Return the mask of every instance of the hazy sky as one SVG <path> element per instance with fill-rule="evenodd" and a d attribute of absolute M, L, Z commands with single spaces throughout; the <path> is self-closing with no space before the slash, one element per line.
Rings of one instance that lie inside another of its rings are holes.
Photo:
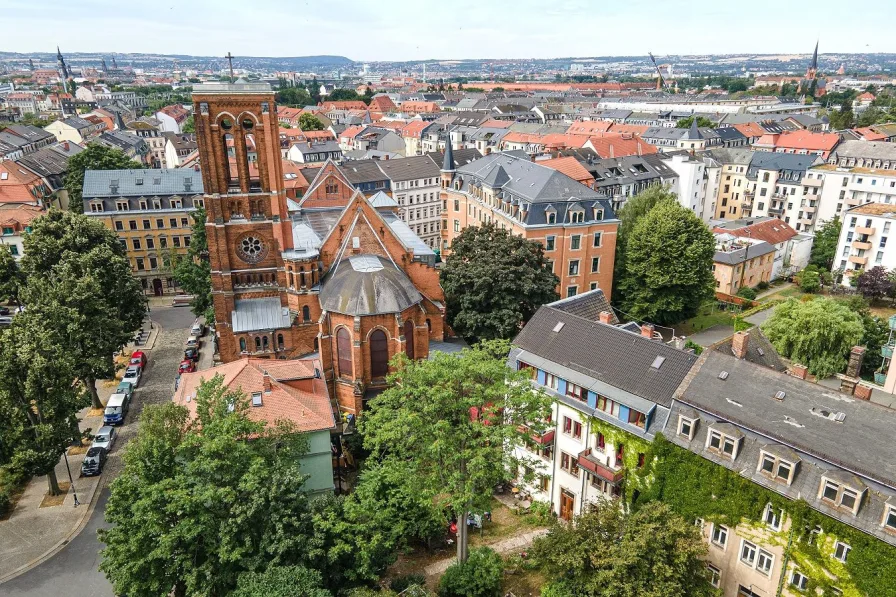
<path fill-rule="evenodd" d="M 5 0 L 0 30 L 0 50 L 21 52 L 48 51 L 60 45 L 64 52 L 131 52 L 206 55 L 298 56 L 320 54 L 344 55 L 354 60 L 409 60 L 439 58 L 500 58 L 620 55 L 718 53 L 809 53 L 819 37 L 822 52 L 896 52 L 896 36 L 889 35 L 892 2 L 867 2 L 854 12 L 840 0 L 755 0 L 745 3 L 714 0 L 461 0 L 389 0 L 382 2 L 355 0 L 159 0 L 144 2 L 113 0 Z"/>

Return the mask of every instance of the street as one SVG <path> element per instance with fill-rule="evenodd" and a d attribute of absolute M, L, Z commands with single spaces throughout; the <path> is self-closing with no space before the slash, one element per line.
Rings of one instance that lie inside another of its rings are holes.
<path fill-rule="evenodd" d="M 174 390 L 174 382 L 183 353 L 183 344 L 195 318 L 187 307 L 166 307 L 152 309 L 152 320 L 162 328 L 149 355 L 147 368 L 135 395 L 135 400 L 120 433 L 118 441 L 110 456 L 103 473 L 103 486 L 96 507 L 84 529 L 67 545 L 50 559 L 17 577 L 0 585 L 0 596 L 49 597 L 64 595 L 68 597 L 112 597 L 112 586 L 98 569 L 102 546 L 97 537 L 97 530 L 104 525 L 104 512 L 109 493 L 108 485 L 120 471 L 122 466 L 121 455 L 127 441 L 135 435 L 140 414 L 145 404 L 160 404 L 170 400 Z M 211 338 L 206 335 L 202 348 L 202 363 L 211 363 Z"/>

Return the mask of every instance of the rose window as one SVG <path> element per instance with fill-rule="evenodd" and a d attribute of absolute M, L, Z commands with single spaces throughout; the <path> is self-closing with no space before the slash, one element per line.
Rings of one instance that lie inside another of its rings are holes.
<path fill-rule="evenodd" d="M 252 263 L 258 262 L 264 258 L 266 252 L 266 248 L 262 240 L 254 236 L 247 236 L 240 241 L 237 248 L 240 258 L 247 262 Z"/>

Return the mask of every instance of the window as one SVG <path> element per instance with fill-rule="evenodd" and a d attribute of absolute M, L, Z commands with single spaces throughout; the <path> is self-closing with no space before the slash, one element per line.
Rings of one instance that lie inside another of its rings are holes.
<path fill-rule="evenodd" d="M 570 260 L 569 262 L 568 273 L 571 277 L 579 274 L 579 260 Z"/>
<path fill-rule="evenodd" d="M 831 506 L 847 510 L 853 514 L 856 514 L 861 501 L 862 491 L 850 487 L 822 477 L 822 486 L 820 490 L 820 498 Z"/>
<path fill-rule="evenodd" d="M 770 575 L 774 562 L 774 556 L 770 553 L 762 549 L 760 549 L 757 557 L 756 570 L 767 576 Z"/>
<path fill-rule="evenodd" d="M 792 482 L 796 464 L 782 459 L 768 452 L 761 451 L 758 472 L 771 479 L 789 484 Z"/>
<path fill-rule="evenodd" d="M 168 247 L 167 241 L 167 237 L 163 236 L 159 238 L 160 244 L 160 248 L 164 249 Z"/>
<path fill-rule="evenodd" d="M 174 238 L 173 236 L 173 245 L 176 249 L 181 247 L 181 241 L 180 237 L 175 236 Z"/>
<path fill-rule="evenodd" d="M 311 319 L 310 311 L 309 307 L 306 305 L 302 307 L 302 313 L 303 321 L 308 323 Z"/>
<path fill-rule="evenodd" d="M 757 546 L 751 542 L 742 539 L 741 545 L 741 549 L 739 558 L 741 562 L 751 567 L 753 567 L 756 561 L 757 553 Z"/>
<path fill-rule="evenodd" d="M 146 237 L 146 248 L 149 249 L 154 249 L 155 247 L 155 243 L 153 238 L 152 237 L 148 237 L 147 239 Z"/>
<path fill-rule="evenodd" d="M 711 543 L 715 545 L 724 549 L 727 543 L 728 535 L 728 528 L 724 526 L 714 524 L 712 529 L 711 538 Z"/>
<path fill-rule="evenodd" d="M 572 235 L 571 238 L 571 250 L 576 250 L 580 249 L 581 245 L 581 235 Z"/>
<path fill-rule="evenodd" d="M 568 285 L 566 294 L 567 298 L 570 297 L 576 296 L 577 292 L 577 286 L 573 285 L 574 286 L 569 286 Z"/>
<path fill-rule="evenodd" d="M 151 223 L 149 219 L 146 219 L 142 220 L 142 229 L 147 230 L 151 229 Z"/>
<path fill-rule="evenodd" d="M 888 505 L 885 509 L 883 521 L 883 526 L 888 530 L 892 531 L 896 531 L 896 506 Z"/>
<path fill-rule="evenodd" d="M 584 212 L 580 211 L 574 211 L 570 213 L 571 223 L 582 223 L 584 220 Z"/>
<path fill-rule="evenodd" d="M 559 386 L 559 378 L 552 374 L 546 373 L 545 376 L 545 386 L 554 390 L 557 390 Z"/>
<path fill-rule="evenodd" d="M 117 201 L 116 204 L 116 209 L 119 211 L 128 211 L 129 205 L 128 201 Z"/>
<path fill-rule="evenodd" d="M 381 378 L 386 376 L 388 372 L 388 363 L 389 357 L 388 344 L 388 340 L 385 333 L 381 330 L 377 329 L 370 334 L 369 341 L 371 376 L 374 378 Z"/>
<path fill-rule="evenodd" d="M 141 271 L 145 269 L 144 263 L 144 259 L 142 258 L 137 258 L 136 261 L 136 270 Z"/>
<path fill-rule="evenodd" d="M 19 254 L 19 249 L 18 245 L 13 244 L 9 244 L 8 247 L 11 255 L 16 256 L 20 255 Z"/>
<path fill-rule="evenodd" d="M 790 585 L 801 591 L 807 590 L 808 582 L 808 578 L 800 572 L 798 570 L 794 570 L 791 575 L 790 580 Z"/>
<path fill-rule="evenodd" d="M 156 227 L 157 229 L 161 229 L 164 228 L 164 220 L 160 218 L 158 219 L 156 219 Z"/>
<path fill-rule="evenodd" d="M 242 352 L 246 352 L 246 342 L 245 338 L 240 338 L 239 341 L 240 351 Z"/>
<path fill-rule="evenodd" d="M 579 476 L 579 469 L 576 458 L 564 452 L 561 452 L 561 459 L 560 468 L 571 475 L 577 477 Z"/>
<path fill-rule="evenodd" d="M 459 199 L 454 199 L 454 211 L 460 211 L 460 206 Z"/>
<path fill-rule="evenodd" d="M 680 415 L 679 416 L 678 435 L 685 437 L 689 440 L 693 439 L 696 428 L 696 420 Z"/>
<path fill-rule="evenodd" d="M 734 459 L 736 456 L 736 440 L 715 430 L 711 430 L 708 437 L 708 448 L 711 450 Z"/>
<path fill-rule="evenodd" d="M 841 562 L 846 563 L 848 555 L 851 550 L 851 546 L 842 542 L 838 541 L 835 544 L 834 550 L 833 557 Z"/>
<path fill-rule="evenodd" d="M 602 232 L 595 232 L 593 238 L 593 247 L 601 247 L 602 245 Z"/>
<path fill-rule="evenodd" d="M 133 240 L 132 238 L 133 249 L 136 250 L 141 250 L 141 243 L 140 239 L 134 238 Z"/>
<path fill-rule="evenodd" d="M 707 564 L 707 578 L 710 584 L 715 588 L 720 588 L 721 584 L 721 573 L 719 569 L 711 564 Z"/>
<path fill-rule="evenodd" d="M 586 393 L 581 386 L 567 382 L 567 388 L 566 395 L 581 401 L 585 401 L 586 397 Z"/>
<path fill-rule="evenodd" d="M 454 220 L 453 222 L 453 226 L 454 232 L 460 232 L 460 224 L 459 220 Z"/>
<path fill-rule="evenodd" d="M 349 333 L 347 329 L 343 327 L 338 330 L 336 335 L 337 343 L 337 358 L 339 375 L 343 377 L 352 377 L 352 341 Z"/>
<path fill-rule="evenodd" d="M 591 273 L 599 273 L 600 265 L 600 257 L 593 257 L 591 261 Z"/>
<path fill-rule="evenodd" d="M 547 222 L 549 224 L 555 224 L 556 222 L 556 213 L 554 212 L 546 212 Z"/>
<path fill-rule="evenodd" d="M 121 221 L 116 221 L 115 224 L 115 230 L 118 231 L 123 231 L 124 229 L 123 222 Z"/>
<path fill-rule="evenodd" d="M 780 531 L 784 515 L 783 509 L 775 509 L 771 503 L 768 503 L 763 514 L 763 520 L 773 531 Z"/>
<path fill-rule="evenodd" d="M 571 436 L 576 439 L 581 439 L 582 433 L 582 424 L 578 421 L 576 421 L 568 417 L 564 417 L 563 426 L 563 433 Z"/>
<path fill-rule="evenodd" d="M 551 251 L 555 250 L 555 236 L 551 235 L 552 236 L 547 236 L 545 240 L 545 251 Z"/>
<path fill-rule="evenodd" d="M 129 220 L 129 230 L 136 231 L 137 229 L 137 223 L 135 220 L 131 220 L 130 222 Z"/>

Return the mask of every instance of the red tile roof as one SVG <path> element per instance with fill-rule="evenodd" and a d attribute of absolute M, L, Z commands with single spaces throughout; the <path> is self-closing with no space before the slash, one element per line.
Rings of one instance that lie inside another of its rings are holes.
<path fill-rule="evenodd" d="M 480 126 L 482 128 L 501 128 L 499 129 L 509 128 L 514 123 L 511 121 L 491 119 L 483 122 Z"/>
<path fill-rule="evenodd" d="M 160 109 L 159 112 L 163 113 L 174 119 L 177 123 L 181 123 L 189 117 L 190 113 L 188 110 L 179 105 L 169 105 L 171 106 L 166 106 Z"/>
<path fill-rule="evenodd" d="M 401 137 L 409 137 L 420 138 L 423 130 L 432 123 L 420 120 L 412 120 L 405 125 L 400 131 Z"/>
<path fill-rule="evenodd" d="M 46 214 L 46 210 L 38 206 L 17 204 L 10 203 L 8 204 L 0 204 L 0 225 L 4 228 L 11 228 L 16 232 L 23 232 L 25 227 L 29 226 L 34 219 Z"/>
<path fill-rule="evenodd" d="M 370 105 L 370 109 L 385 112 L 393 112 L 397 110 L 397 108 L 393 101 L 387 95 L 380 95 L 382 96 L 377 96 L 372 99 Z"/>
<path fill-rule="evenodd" d="M 747 123 L 737 124 L 732 126 L 746 137 L 751 138 L 757 138 L 763 136 L 767 132 L 758 123 L 752 122 Z"/>
<path fill-rule="evenodd" d="M 367 111 L 368 107 L 363 101 L 357 100 L 353 100 L 349 101 L 324 101 L 319 105 L 323 111 L 338 110 L 358 110 Z"/>
<path fill-rule="evenodd" d="M 853 131 L 862 137 L 862 140 L 869 141 L 886 141 L 888 138 L 888 136 L 880 133 L 869 127 L 854 128 Z"/>
<path fill-rule="evenodd" d="M 411 114 L 440 112 L 439 106 L 433 102 L 418 101 L 408 101 L 401 104 L 400 111 Z"/>
<path fill-rule="evenodd" d="M 777 219 L 772 219 L 737 228 L 715 228 L 713 232 L 722 233 L 728 233 L 735 236 L 748 238 L 752 238 L 764 241 L 774 245 L 788 240 L 799 234 L 789 224 Z"/>
<path fill-rule="evenodd" d="M 345 139 L 352 139 L 363 131 L 366 127 L 366 125 L 357 125 L 346 128 L 340 135 L 340 140 Z"/>
<path fill-rule="evenodd" d="M 597 120 L 591 121 L 576 121 L 568 128 L 566 132 L 572 134 L 585 134 L 590 135 L 599 132 L 607 132 L 613 124 L 611 121 Z"/>
<path fill-rule="evenodd" d="M 570 156 L 551 159 L 547 160 L 537 161 L 538 164 L 544 166 L 557 170 L 579 182 L 590 186 L 594 181 L 593 177 L 576 158 Z"/>
<path fill-rule="evenodd" d="M 37 197 L 41 193 L 35 188 L 44 183 L 40 177 L 11 160 L 0 162 L 0 203 L 32 204 L 38 201 Z"/>
<path fill-rule="evenodd" d="M 840 136 L 835 133 L 818 133 L 805 130 L 797 130 L 799 131 L 785 132 L 781 133 L 777 140 L 776 145 L 777 148 L 793 149 L 804 149 L 814 151 L 823 151 L 830 152 L 840 141 Z"/>
<path fill-rule="evenodd" d="M 658 151 L 655 146 L 645 141 L 638 136 L 633 135 L 614 134 L 610 133 L 600 136 L 592 136 L 589 140 L 589 146 L 602 158 L 620 157 L 638 155 L 645 155 L 656 154 Z"/>

